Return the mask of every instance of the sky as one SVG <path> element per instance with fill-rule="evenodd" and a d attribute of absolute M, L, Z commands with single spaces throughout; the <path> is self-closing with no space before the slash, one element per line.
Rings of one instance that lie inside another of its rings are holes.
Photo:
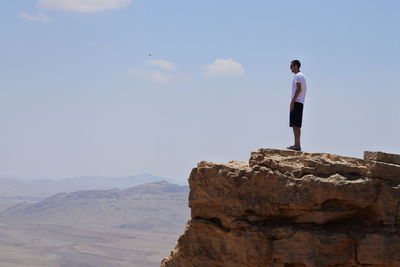
<path fill-rule="evenodd" d="M 201 160 L 221 162 L 233 160 L 248 161 L 251 152 L 261 148 L 284 148 L 293 144 L 293 135 L 288 123 L 292 75 L 289 68 L 291 59 L 299 59 L 302 63 L 301 71 L 308 80 L 302 131 L 302 147 L 304 151 L 330 153 L 361 158 L 365 150 L 400 154 L 400 51 L 400 2 L 396 0 L 369 1 L 363 0 L 304 1 L 150 0 L 20 0 L 0 2 L 0 177 L 31 179 L 59 179 L 81 176 L 129 176 L 144 172 L 185 182 L 192 168 Z"/>

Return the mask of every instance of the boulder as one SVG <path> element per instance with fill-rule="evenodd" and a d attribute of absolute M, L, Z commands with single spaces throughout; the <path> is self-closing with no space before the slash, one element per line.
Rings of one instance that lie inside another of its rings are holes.
<path fill-rule="evenodd" d="M 260 149 L 252 154 L 248 163 L 233 161 L 226 163 L 201 162 L 192 171 L 189 178 L 191 218 L 188 223 L 185 232 L 179 239 L 177 245 L 169 257 L 164 258 L 161 267 L 215 267 L 219 266 L 236 267 L 259 267 L 263 266 L 280 267 L 331 267 L 360 266 L 389 267 L 400 266 L 400 165 L 396 164 L 397 155 L 369 152 L 365 152 L 365 160 L 321 153 L 306 153 L 287 150 L 267 149 Z"/>

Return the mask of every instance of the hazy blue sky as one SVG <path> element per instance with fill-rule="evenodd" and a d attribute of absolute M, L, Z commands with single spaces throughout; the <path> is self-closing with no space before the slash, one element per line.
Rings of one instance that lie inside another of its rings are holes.
<path fill-rule="evenodd" d="M 305 151 L 333 153 L 361 157 L 364 150 L 377 150 L 400 154 L 400 18 L 400 0 L 369 1 L 363 0 L 304 1 L 150 0 L 31 0 L 4 1 L 0 3 L 0 177 L 51 178 L 58 179 L 83 175 L 126 176 L 146 172 L 178 180 L 185 180 L 196 163 L 202 160 L 217 161 L 248 160 L 250 152 L 262 147 L 282 148 L 293 144 L 291 128 L 287 127 L 292 75 L 288 66 L 292 59 L 300 59 L 308 85 L 304 114 L 302 144 Z"/>

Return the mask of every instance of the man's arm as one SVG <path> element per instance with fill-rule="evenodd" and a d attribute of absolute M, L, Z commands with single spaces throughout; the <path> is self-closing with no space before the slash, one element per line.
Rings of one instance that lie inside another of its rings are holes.
<path fill-rule="evenodd" d="M 296 91 L 290 104 L 290 111 L 293 111 L 294 109 L 294 102 L 297 98 L 301 92 L 301 84 L 300 82 L 296 82 Z"/>

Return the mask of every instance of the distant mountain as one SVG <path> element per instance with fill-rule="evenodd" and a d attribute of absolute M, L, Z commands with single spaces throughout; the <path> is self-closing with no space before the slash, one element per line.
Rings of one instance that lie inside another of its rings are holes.
<path fill-rule="evenodd" d="M 70 178 L 59 181 L 47 179 L 39 180 L 24 180 L 4 178 L 0 178 L 0 199 L 6 199 L 39 200 L 61 192 L 67 193 L 84 190 L 97 190 L 122 189 L 132 187 L 140 184 L 149 183 L 160 181 L 165 181 L 176 184 L 179 184 L 179 182 L 165 178 L 145 173 L 133 176 L 125 177 L 108 177 L 96 176 L 94 177 L 90 176 Z"/>
<path fill-rule="evenodd" d="M 60 193 L 36 203 L 21 203 L 6 210 L 0 213 L 0 224 L 6 225 L 43 224 L 51 224 L 98 228 L 115 228 L 161 232 L 181 232 L 184 225 L 189 215 L 189 210 L 187 205 L 188 193 L 188 187 L 173 184 L 165 182 L 160 182 L 145 184 L 126 189 L 100 190 L 81 191 L 70 193 Z"/>
<path fill-rule="evenodd" d="M 20 203 L 0 213 L 0 266 L 15 267 L 71 266 L 122 267 L 155 267 L 160 266 L 160 259 L 168 254 L 183 230 L 190 213 L 188 206 L 188 187 L 176 185 L 166 182 L 156 182 L 123 189 L 101 190 L 90 190 L 67 193 L 60 193 L 35 203 Z M 11 200 L 4 200 L 9 205 Z"/>
<path fill-rule="evenodd" d="M 146 173 L 142 173 L 134 176 L 122 177 L 104 177 L 98 176 L 94 177 L 90 176 L 77 177 L 73 178 L 65 179 L 61 181 L 64 184 L 73 187 L 79 187 L 83 186 L 88 187 L 83 190 L 107 189 L 118 188 L 120 189 L 135 186 L 141 184 L 156 182 L 161 181 L 166 181 L 175 184 L 181 184 L 174 180 L 169 179 L 161 177 Z"/>

